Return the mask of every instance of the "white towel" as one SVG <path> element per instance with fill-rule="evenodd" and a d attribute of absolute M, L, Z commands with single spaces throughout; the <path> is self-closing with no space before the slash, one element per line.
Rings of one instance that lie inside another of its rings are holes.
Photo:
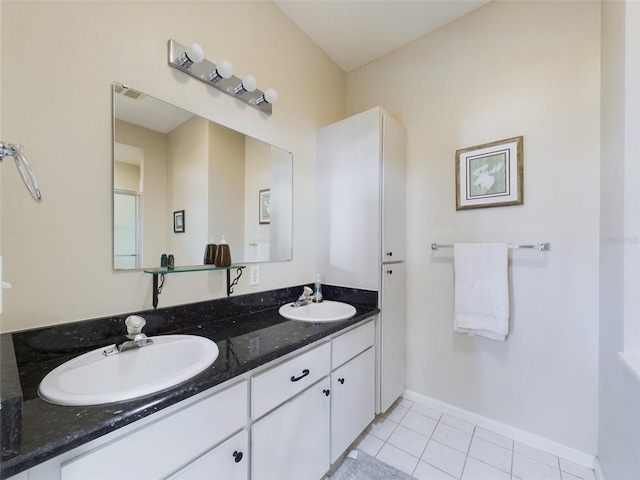
<path fill-rule="evenodd" d="M 454 324 L 454 332 L 482 335 L 492 339 L 504 341 L 509 330 L 508 264 L 508 245 L 504 243 L 461 243 L 454 246 L 455 288 Z"/>

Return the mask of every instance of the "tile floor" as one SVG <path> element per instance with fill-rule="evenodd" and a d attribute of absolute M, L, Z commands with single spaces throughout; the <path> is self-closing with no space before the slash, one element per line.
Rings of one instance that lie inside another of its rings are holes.
<path fill-rule="evenodd" d="M 402 398 L 382 415 L 378 416 L 351 448 L 358 448 L 386 463 L 420 480 L 596 480 L 594 471 L 582 466 L 531 447 L 417 403 Z"/>

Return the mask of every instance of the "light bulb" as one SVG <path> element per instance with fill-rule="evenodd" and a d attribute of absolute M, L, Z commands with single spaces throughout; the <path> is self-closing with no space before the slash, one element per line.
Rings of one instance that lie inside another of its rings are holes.
<path fill-rule="evenodd" d="M 256 79 L 250 75 L 246 75 L 242 80 L 240 84 L 234 88 L 234 93 L 237 95 L 242 94 L 246 92 L 253 92 L 257 87 L 256 83 Z"/>
<path fill-rule="evenodd" d="M 258 106 L 264 103 L 274 104 L 278 97 L 277 92 L 274 88 L 268 88 L 261 97 L 256 100 L 256 105 Z"/>
<path fill-rule="evenodd" d="M 216 67 L 216 69 L 209 73 L 208 78 L 210 82 L 215 83 L 224 78 L 230 78 L 232 75 L 232 70 L 233 72 L 232 66 L 229 62 L 225 60 L 221 60 Z"/>
<path fill-rule="evenodd" d="M 272 88 L 268 88 L 265 92 L 264 94 L 264 98 L 266 102 L 273 104 L 277 101 L 278 95 L 276 90 Z"/>
<path fill-rule="evenodd" d="M 242 85 L 244 89 L 248 92 L 253 92 L 257 88 L 257 84 L 256 80 L 253 76 L 249 75 L 247 75 L 243 78 L 242 83 Z"/>
<path fill-rule="evenodd" d="M 225 79 L 230 78 L 233 74 L 233 69 L 232 65 L 229 61 L 225 60 L 221 60 L 217 65 L 216 69 L 218 73 L 218 75 Z"/>
<path fill-rule="evenodd" d="M 186 50 L 185 52 L 189 59 L 194 63 L 199 63 L 203 61 L 205 57 L 203 49 L 198 43 L 192 42 L 186 46 Z"/>
<path fill-rule="evenodd" d="M 188 68 L 194 63 L 201 63 L 204 59 L 204 52 L 202 48 L 198 43 L 192 42 L 187 45 L 184 53 L 179 57 L 178 62 L 182 68 Z"/>

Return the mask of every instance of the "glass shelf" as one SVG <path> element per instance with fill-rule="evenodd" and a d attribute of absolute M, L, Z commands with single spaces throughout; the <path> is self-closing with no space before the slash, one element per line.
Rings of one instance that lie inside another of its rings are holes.
<path fill-rule="evenodd" d="M 218 267 L 214 265 L 193 265 L 189 266 L 178 266 L 173 269 L 169 269 L 166 267 L 162 267 L 147 269 L 143 272 L 154 275 L 167 274 L 177 273 L 192 272 L 202 271 L 223 270 L 243 269 L 246 267 L 243 265 L 232 265 L 228 267 Z"/>
<path fill-rule="evenodd" d="M 158 302 L 158 297 L 161 293 L 164 282 L 164 275 L 167 274 L 221 270 L 226 271 L 227 297 L 233 293 L 233 288 L 238 282 L 243 272 L 245 265 L 232 265 L 228 267 L 217 267 L 214 265 L 193 265 L 191 266 L 182 266 L 171 269 L 164 267 L 145 269 L 144 272 L 153 276 L 153 284 L 152 299 L 153 309 L 157 308 Z M 236 277 L 232 282 L 230 270 L 236 269 Z M 160 277 L 160 284 L 158 284 L 158 277 Z"/>

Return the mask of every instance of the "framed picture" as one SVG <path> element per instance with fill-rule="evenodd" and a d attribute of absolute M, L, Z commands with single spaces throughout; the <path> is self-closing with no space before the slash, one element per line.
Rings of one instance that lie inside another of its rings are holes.
<path fill-rule="evenodd" d="M 270 224 L 270 189 L 264 189 L 259 191 L 259 224 Z"/>
<path fill-rule="evenodd" d="M 499 141 L 462 149 L 456 151 L 456 210 L 518 205 L 523 205 L 523 135 Z"/>
<path fill-rule="evenodd" d="M 174 214 L 174 233 L 184 233 L 185 231 L 185 213 L 184 209 L 179 211 L 175 211 Z"/>

